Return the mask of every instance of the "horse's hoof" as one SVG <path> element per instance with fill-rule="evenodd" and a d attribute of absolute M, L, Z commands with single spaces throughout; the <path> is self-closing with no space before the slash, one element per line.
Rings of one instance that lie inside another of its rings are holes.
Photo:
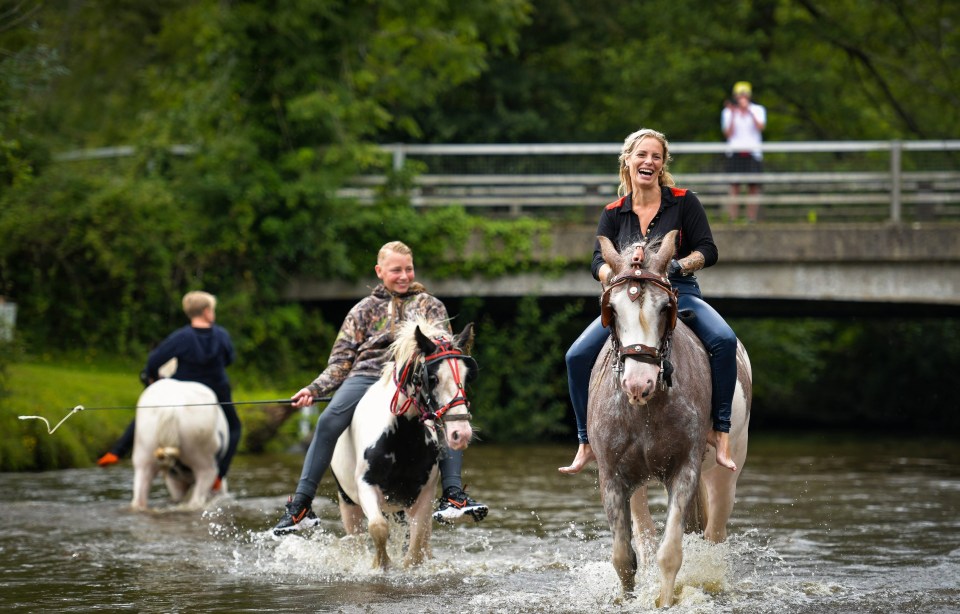
<path fill-rule="evenodd" d="M 627 591 L 625 590 L 613 600 L 616 605 L 624 605 L 630 602 L 635 601 L 636 597 L 634 590 Z"/>

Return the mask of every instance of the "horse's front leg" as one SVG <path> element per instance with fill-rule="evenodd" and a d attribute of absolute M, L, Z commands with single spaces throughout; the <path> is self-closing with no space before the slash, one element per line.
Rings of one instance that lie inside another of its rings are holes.
<path fill-rule="evenodd" d="M 637 557 L 632 545 L 632 539 L 631 518 L 629 510 L 629 496 L 626 485 L 618 480 L 606 478 L 601 475 L 601 493 L 604 507 L 613 536 L 613 549 L 612 562 L 620 580 L 625 596 L 632 596 L 635 586 L 635 576 L 637 569 Z"/>
<path fill-rule="evenodd" d="M 635 491 L 630 500 L 630 506 L 633 523 L 633 527 L 636 532 L 641 565 L 645 566 L 651 563 L 656 543 L 656 529 L 650 512 L 647 491 L 647 485 L 643 485 Z"/>
<path fill-rule="evenodd" d="M 660 592 L 657 602 L 657 607 L 670 607 L 673 603 L 676 577 L 681 566 L 683 558 L 682 544 L 683 534 L 683 521 L 686 508 L 697 491 L 699 476 L 699 465 L 683 468 L 667 483 L 668 497 L 668 505 L 664 533 L 657 555 L 661 581 Z"/>
<path fill-rule="evenodd" d="M 410 538 L 407 552 L 404 562 L 405 567 L 416 566 L 422 564 L 424 560 L 431 557 L 429 544 L 432 530 L 432 514 L 434 497 L 437 487 L 438 470 L 435 466 L 428 481 L 420 492 L 415 502 L 408 511 Z"/>
<path fill-rule="evenodd" d="M 389 526 L 386 518 L 381 510 L 379 489 L 372 486 L 361 479 L 358 479 L 357 486 L 359 504 L 368 520 L 368 530 L 375 549 L 373 567 L 386 570 L 389 565 L 389 557 L 387 551 L 387 544 L 389 537 Z"/>

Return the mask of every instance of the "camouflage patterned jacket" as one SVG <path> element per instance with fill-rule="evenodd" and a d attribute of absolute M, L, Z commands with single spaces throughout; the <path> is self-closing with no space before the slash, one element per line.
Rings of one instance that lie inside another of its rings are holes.
<path fill-rule="evenodd" d="M 388 361 L 389 347 L 401 323 L 419 316 L 450 332 L 447 310 L 440 300 L 427 293 L 423 285 L 414 282 L 407 293 L 395 296 L 381 284 L 375 287 L 370 295 L 359 302 L 347 314 L 333 345 L 327 367 L 308 387 L 317 397 L 331 394 L 349 377 L 357 375 L 379 376 L 383 365 Z"/>

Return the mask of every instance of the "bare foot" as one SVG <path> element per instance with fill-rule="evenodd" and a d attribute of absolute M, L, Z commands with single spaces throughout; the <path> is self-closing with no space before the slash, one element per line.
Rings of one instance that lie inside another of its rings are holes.
<path fill-rule="evenodd" d="M 716 450 L 716 463 L 733 471 L 737 471 L 737 465 L 733 460 L 730 452 L 729 433 L 717 431 L 710 431 L 707 436 L 707 443 L 714 446 Z"/>
<path fill-rule="evenodd" d="M 589 443 L 585 444 L 580 444 L 574 460 L 572 464 L 568 466 L 557 468 L 561 473 L 570 474 L 575 474 L 580 472 L 587 464 L 596 460 L 596 458 Z"/>

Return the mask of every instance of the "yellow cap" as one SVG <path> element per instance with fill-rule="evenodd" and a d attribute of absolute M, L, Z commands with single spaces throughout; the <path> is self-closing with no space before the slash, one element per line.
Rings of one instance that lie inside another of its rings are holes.
<path fill-rule="evenodd" d="M 746 81 L 741 81 L 734 84 L 733 89 L 733 96 L 741 95 L 752 96 L 752 88 L 750 83 Z"/>

